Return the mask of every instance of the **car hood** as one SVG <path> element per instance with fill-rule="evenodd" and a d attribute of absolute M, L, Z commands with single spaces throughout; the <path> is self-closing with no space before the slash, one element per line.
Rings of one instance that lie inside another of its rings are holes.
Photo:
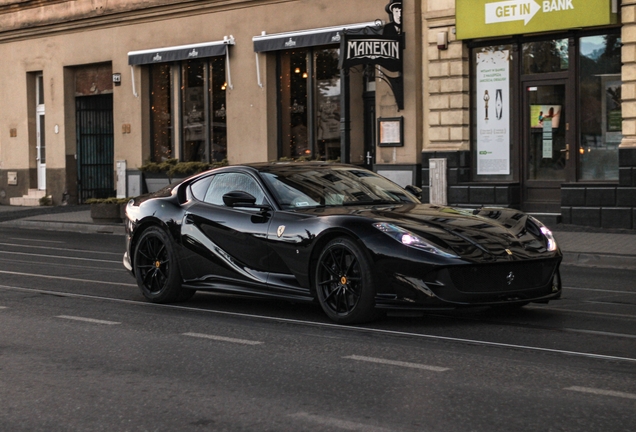
<path fill-rule="evenodd" d="M 317 209 L 310 211 L 317 214 L 326 215 L 356 216 L 374 221 L 393 224 L 409 230 L 446 250 L 451 251 L 463 258 L 485 260 L 543 258 L 554 255 L 546 250 L 546 240 L 537 224 L 526 214 L 516 209 L 496 208 L 462 209 L 424 204 L 401 204 L 397 205 L 352 206 Z"/>

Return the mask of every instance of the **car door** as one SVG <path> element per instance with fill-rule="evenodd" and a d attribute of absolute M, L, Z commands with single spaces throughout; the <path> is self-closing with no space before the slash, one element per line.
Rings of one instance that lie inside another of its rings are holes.
<path fill-rule="evenodd" d="M 239 191 L 246 192 L 256 197 L 256 203 L 271 207 L 263 189 L 249 173 L 228 171 L 201 179 L 191 185 L 193 198 L 187 208 L 181 228 L 183 245 L 195 253 L 196 258 L 191 260 L 184 266 L 184 280 L 219 285 L 254 287 L 264 289 L 267 281 L 269 252 L 267 244 L 267 235 L 271 217 L 271 211 L 264 211 L 260 208 L 236 207 L 226 206 L 223 200 L 224 193 Z"/>

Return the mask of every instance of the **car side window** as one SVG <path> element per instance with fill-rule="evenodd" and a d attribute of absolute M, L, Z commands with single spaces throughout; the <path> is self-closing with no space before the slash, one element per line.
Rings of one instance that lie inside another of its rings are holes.
<path fill-rule="evenodd" d="M 209 176 L 202 179 L 198 180 L 191 185 L 190 188 L 191 193 L 194 198 L 200 201 L 204 201 L 207 192 L 210 186 L 210 184 L 214 176 Z"/>
<path fill-rule="evenodd" d="M 215 175 L 212 179 L 211 183 L 203 200 L 204 202 L 216 205 L 224 206 L 223 195 L 233 191 L 240 191 L 249 193 L 256 198 L 256 204 L 262 204 L 266 202 L 265 195 L 261 188 L 255 180 L 247 174 L 241 173 L 221 173 Z"/>

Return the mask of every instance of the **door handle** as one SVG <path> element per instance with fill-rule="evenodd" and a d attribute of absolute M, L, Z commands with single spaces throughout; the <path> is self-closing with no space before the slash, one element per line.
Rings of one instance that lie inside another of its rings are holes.
<path fill-rule="evenodd" d="M 185 223 L 188 224 L 194 224 L 194 219 L 192 215 L 190 214 L 186 214 L 185 219 Z"/>
<path fill-rule="evenodd" d="M 560 152 L 565 153 L 566 153 L 566 160 L 569 160 L 570 155 L 569 150 L 569 144 L 566 144 L 565 149 L 561 149 Z"/>

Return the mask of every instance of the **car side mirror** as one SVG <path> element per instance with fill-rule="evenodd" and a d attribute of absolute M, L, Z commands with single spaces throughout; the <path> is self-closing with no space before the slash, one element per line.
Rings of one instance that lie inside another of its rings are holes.
<path fill-rule="evenodd" d="M 222 198 L 225 205 L 229 207 L 255 207 L 256 202 L 256 198 L 252 195 L 246 192 L 242 191 L 231 191 L 231 192 L 224 194 Z"/>
<path fill-rule="evenodd" d="M 413 195 L 419 200 L 423 199 L 422 198 L 422 189 L 416 186 L 412 185 L 409 185 L 405 187 L 405 190 L 412 194 Z"/>

